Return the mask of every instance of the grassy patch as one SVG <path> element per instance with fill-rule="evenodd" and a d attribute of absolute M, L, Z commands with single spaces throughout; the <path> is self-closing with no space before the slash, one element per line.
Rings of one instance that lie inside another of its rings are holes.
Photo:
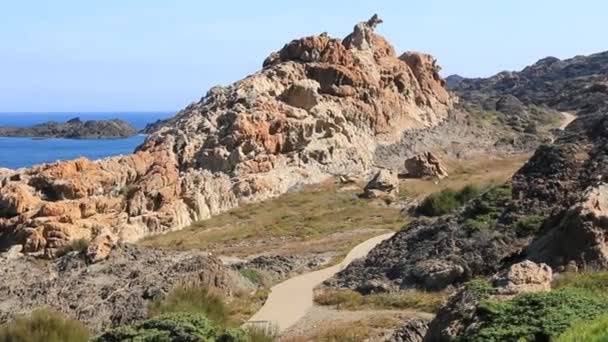
<path fill-rule="evenodd" d="M 371 337 L 376 329 L 387 329 L 394 328 L 403 322 L 390 317 L 382 316 L 373 316 L 366 319 L 349 322 L 327 327 L 323 329 L 314 337 L 314 341 L 325 342 L 355 342 L 364 341 Z"/>
<path fill-rule="evenodd" d="M 223 246 L 241 242 L 245 240 L 264 240 L 286 237 L 297 240 L 310 240 L 336 233 L 365 228 L 374 228 L 396 230 L 404 224 L 404 219 L 396 208 L 377 207 L 368 201 L 358 198 L 357 192 L 338 192 L 334 185 L 321 185 L 307 188 L 300 192 L 286 194 L 278 198 L 252 204 L 246 204 L 228 212 L 194 224 L 183 230 L 146 238 L 141 243 L 146 246 L 184 250 L 196 248 L 212 250 L 219 249 Z"/>
<path fill-rule="evenodd" d="M 182 312 L 203 314 L 208 318 L 220 324 L 227 324 L 231 321 L 230 311 L 222 296 L 214 293 L 205 287 L 193 286 L 185 286 L 183 287 L 178 287 L 173 290 L 166 296 L 162 299 L 153 301 L 148 308 L 148 316 L 152 317 L 164 314 Z"/>
<path fill-rule="evenodd" d="M 472 199 L 478 196 L 481 191 L 479 187 L 472 185 L 468 185 L 457 191 L 448 188 L 436 193 L 427 196 L 417 208 L 417 213 L 426 216 L 439 216 L 447 214 L 460 207 Z"/>
<path fill-rule="evenodd" d="M 238 293 L 232 298 L 228 304 L 230 309 L 230 316 L 233 321 L 241 323 L 245 322 L 261 308 L 266 300 L 270 292 L 270 289 L 266 287 L 261 287 L 253 293 Z"/>
<path fill-rule="evenodd" d="M 608 296 L 608 271 L 600 271 L 598 272 L 572 273 L 563 273 L 553 282 L 552 287 L 555 289 L 570 288 L 582 290 L 592 293 L 597 296 Z"/>
<path fill-rule="evenodd" d="M 592 321 L 579 321 L 575 323 L 554 341 L 558 342 L 603 342 L 608 341 L 608 315 L 604 315 Z"/>
<path fill-rule="evenodd" d="M 245 330 L 249 338 L 247 342 L 273 342 L 278 340 L 279 334 L 276 328 L 250 326 L 245 328 Z"/>
<path fill-rule="evenodd" d="M 59 258 L 71 252 L 75 252 L 82 253 L 86 251 L 88 247 L 89 243 L 89 241 L 85 239 L 78 239 L 72 241 L 67 245 L 57 249 L 56 253 L 55 251 L 55 256 Z"/>
<path fill-rule="evenodd" d="M 316 295 L 314 299 L 317 304 L 322 305 L 335 306 L 339 309 L 353 310 L 370 309 L 394 309 L 403 310 L 408 309 L 427 312 L 435 312 L 439 307 L 447 295 L 445 292 L 424 292 L 415 290 L 392 293 L 375 294 L 364 296 L 355 291 L 347 290 L 328 290 Z"/>
<path fill-rule="evenodd" d="M 0 342 L 85 342 L 89 340 L 89 331 L 82 323 L 68 318 L 62 314 L 57 312 L 45 309 L 34 310 L 29 317 L 19 317 L 13 322 L 0 326 Z"/>
<path fill-rule="evenodd" d="M 500 301 L 488 300 L 482 301 L 477 309 L 478 316 L 481 322 L 467 330 L 465 341 L 550 341 L 563 333 L 577 320 L 592 320 L 608 312 L 608 300 L 588 292 L 574 289 L 560 289 L 551 292 L 523 294 L 509 301 Z"/>
<path fill-rule="evenodd" d="M 264 277 L 259 270 L 248 268 L 244 268 L 239 270 L 239 272 L 242 276 L 246 278 L 254 284 L 257 285 L 261 285 L 265 282 L 265 278 Z"/>

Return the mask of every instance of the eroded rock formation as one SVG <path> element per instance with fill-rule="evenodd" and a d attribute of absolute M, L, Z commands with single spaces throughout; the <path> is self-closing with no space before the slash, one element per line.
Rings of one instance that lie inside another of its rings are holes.
<path fill-rule="evenodd" d="M 440 179 L 448 176 L 448 174 L 440 159 L 436 155 L 431 152 L 427 152 L 416 155 L 410 158 L 406 159 L 404 165 L 407 171 L 406 176 L 414 178 L 435 177 Z"/>
<path fill-rule="evenodd" d="M 212 88 L 200 101 L 189 106 L 172 118 L 149 127 L 150 135 L 133 155 L 92 162 L 85 159 L 41 165 L 12 174 L 0 172 L 0 242 L 5 248 L 12 244 L 23 244 L 26 252 L 51 250 L 76 238 L 95 239 L 98 232 L 110 232 L 123 241 L 134 241 L 146 235 L 180 228 L 236 206 L 241 202 L 262 200 L 285 192 L 296 185 L 318 182 L 332 175 L 363 174 L 373 169 L 373 154 L 378 145 L 394 143 L 408 130 L 435 126 L 446 118 L 454 100 L 438 75 L 439 67 L 430 55 L 409 52 L 398 57 L 391 45 L 373 30 L 382 21 L 376 17 L 356 25 L 353 33 L 342 41 L 324 34 L 294 40 L 267 58 L 262 70 L 230 86 Z"/>

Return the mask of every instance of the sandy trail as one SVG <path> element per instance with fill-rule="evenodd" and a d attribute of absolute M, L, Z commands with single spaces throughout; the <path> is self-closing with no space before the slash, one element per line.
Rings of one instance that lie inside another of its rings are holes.
<path fill-rule="evenodd" d="M 340 264 L 320 270 L 300 275 L 278 284 L 273 287 L 270 294 L 263 307 L 245 324 L 248 325 L 260 324 L 266 326 L 276 327 L 281 332 L 290 327 L 306 314 L 309 309 L 313 307 L 313 289 L 318 285 L 346 267 L 354 260 L 365 256 L 379 243 L 393 236 L 395 233 L 387 233 L 367 240 L 358 245 L 351 250 Z"/>
<path fill-rule="evenodd" d="M 564 129 L 573 121 L 576 119 L 576 116 L 567 112 L 561 112 L 564 117 L 564 121 L 562 123 L 559 128 L 563 130 Z"/>

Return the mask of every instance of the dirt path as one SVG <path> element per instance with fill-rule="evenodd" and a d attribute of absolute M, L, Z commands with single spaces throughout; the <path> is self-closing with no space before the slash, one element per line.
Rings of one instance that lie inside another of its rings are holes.
<path fill-rule="evenodd" d="M 562 123 L 559 128 L 563 130 L 564 129 L 573 121 L 576 119 L 576 116 L 567 112 L 561 112 L 564 117 L 564 121 Z"/>
<path fill-rule="evenodd" d="M 263 307 L 244 324 L 270 326 L 275 327 L 281 332 L 290 327 L 305 315 L 309 309 L 313 307 L 313 289 L 318 285 L 346 267 L 354 260 L 365 256 L 379 243 L 391 237 L 395 233 L 387 233 L 367 240 L 357 246 L 351 250 L 340 264 L 317 271 L 303 274 L 287 280 L 273 287 L 269 296 Z"/>

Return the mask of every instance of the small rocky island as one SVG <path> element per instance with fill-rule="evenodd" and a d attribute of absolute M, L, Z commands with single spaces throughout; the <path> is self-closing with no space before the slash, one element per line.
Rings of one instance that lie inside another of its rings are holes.
<path fill-rule="evenodd" d="M 139 132 L 128 123 L 122 120 L 117 119 L 107 120 L 93 120 L 83 121 L 77 117 L 63 123 L 52 121 L 47 122 L 28 127 L 0 127 L 0 136 L 7 137 L 26 137 L 49 138 L 86 139 L 96 139 L 127 138 L 135 135 Z"/>

